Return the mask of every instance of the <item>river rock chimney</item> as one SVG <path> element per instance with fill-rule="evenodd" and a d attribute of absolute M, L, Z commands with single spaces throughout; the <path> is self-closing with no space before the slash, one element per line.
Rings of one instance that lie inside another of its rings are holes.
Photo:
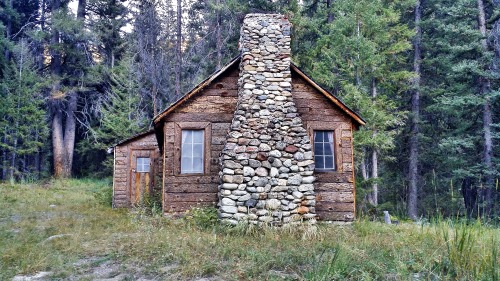
<path fill-rule="evenodd" d="M 241 59 L 239 80 L 238 103 L 221 157 L 221 168 L 219 192 L 219 216 L 221 220 L 234 224 L 241 222 L 260 224 L 280 225 L 304 221 L 315 222 L 314 163 L 311 143 L 292 97 L 292 83 L 290 67 L 291 55 L 290 41 L 291 23 L 281 14 L 248 14 L 245 18 L 241 29 L 240 42 Z"/>

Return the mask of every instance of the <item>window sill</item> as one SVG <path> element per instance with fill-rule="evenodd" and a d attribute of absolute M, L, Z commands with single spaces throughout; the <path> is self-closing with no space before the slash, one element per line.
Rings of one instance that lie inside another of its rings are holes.
<path fill-rule="evenodd" d="M 199 172 L 201 173 L 180 173 L 176 176 L 184 177 L 183 176 L 189 177 L 190 176 L 203 176 L 206 174 L 203 172 Z"/>
<path fill-rule="evenodd" d="M 314 172 L 321 173 L 329 173 L 338 172 L 338 170 L 334 169 L 314 169 Z"/>

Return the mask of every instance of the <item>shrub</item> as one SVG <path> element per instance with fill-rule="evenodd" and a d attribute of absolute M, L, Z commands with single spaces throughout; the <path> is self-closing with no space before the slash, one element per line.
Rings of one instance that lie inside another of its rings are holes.
<path fill-rule="evenodd" d="M 186 215 L 184 218 L 188 223 L 196 226 L 202 229 L 208 229 L 213 227 L 217 225 L 218 221 L 218 216 L 216 207 L 204 207 L 202 208 L 193 208 L 187 211 L 186 210 Z"/>

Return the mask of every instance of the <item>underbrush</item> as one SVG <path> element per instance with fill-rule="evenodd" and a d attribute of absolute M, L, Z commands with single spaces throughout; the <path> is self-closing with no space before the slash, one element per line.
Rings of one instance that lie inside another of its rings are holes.
<path fill-rule="evenodd" d="M 81 273 L 78 265 L 83 260 L 91 260 L 89 267 L 97 267 L 108 262 L 120 263 L 121 271 L 130 273 L 130 279 L 137 279 L 142 275 L 163 279 L 178 280 L 214 276 L 226 280 L 492 280 L 499 280 L 499 229 L 478 224 L 469 224 L 443 220 L 426 224 L 403 223 L 391 225 L 361 220 L 349 225 L 340 226 L 328 224 L 304 225 L 279 228 L 246 225 L 230 226 L 218 224 L 215 208 L 193 209 L 181 219 L 172 219 L 159 215 L 154 204 L 131 210 L 111 209 L 109 195 L 110 181 L 84 179 L 76 180 L 55 181 L 40 185 L 0 185 L 0 280 L 8 280 L 18 274 L 31 274 L 42 271 L 52 271 L 56 279 L 68 279 Z"/>

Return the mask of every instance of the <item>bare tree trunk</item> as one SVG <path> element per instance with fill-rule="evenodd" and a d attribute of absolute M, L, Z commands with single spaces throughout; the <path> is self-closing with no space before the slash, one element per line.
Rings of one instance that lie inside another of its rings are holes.
<path fill-rule="evenodd" d="M 68 104 L 66 111 L 65 129 L 64 136 L 64 147 L 65 151 L 64 168 L 64 177 L 71 177 L 71 173 L 73 160 L 74 148 L 75 143 L 76 127 L 75 113 L 77 109 L 77 96 L 76 92 L 72 91 L 69 93 Z"/>
<path fill-rule="evenodd" d="M 6 33 L 6 38 L 7 40 L 11 40 L 12 26 L 12 17 L 10 14 L 7 16 Z M 13 8 L 13 0 L 5 0 L 5 3 L 9 10 L 9 14 Z M 10 51 L 8 47 L 6 47 L 5 50 L 4 56 L 7 62 L 10 60 Z"/>
<path fill-rule="evenodd" d="M 64 170 L 65 155 L 64 146 L 63 123 L 63 116 L 62 112 L 63 108 L 63 104 L 60 100 L 59 93 L 61 87 L 59 81 L 61 74 L 61 55 L 57 47 L 59 43 L 60 35 L 57 29 L 53 28 L 51 40 L 51 73 L 55 81 L 53 86 L 52 84 L 52 91 L 53 101 L 51 128 L 52 126 L 52 146 L 53 154 L 54 176 L 57 178 L 65 177 Z M 61 6 L 61 0 L 52 0 L 51 10 L 54 14 Z"/>
<path fill-rule="evenodd" d="M 61 178 L 71 177 L 76 131 L 76 124 L 75 113 L 77 109 L 77 94 L 74 90 L 70 90 L 67 94 L 67 105 L 65 109 L 61 97 L 56 97 L 54 103 L 54 110 L 52 120 L 52 136 L 54 165 L 54 177 Z M 61 54 L 57 51 L 53 49 L 52 56 L 53 58 L 51 68 L 53 76 L 61 77 Z M 77 11 L 77 19 L 84 21 L 86 0 L 79 0 L 79 5 Z M 59 42 L 59 32 L 55 29 L 51 43 L 55 45 Z M 53 87 L 54 94 L 58 95 L 61 87 L 58 81 Z M 54 0 L 52 8 L 53 12 L 60 7 L 60 0 Z M 63 112 L 64 108 L 64 118 Z"/>
<path fill-rule="evenodd" d="M 216 0 L 216 10 L 217 8 L 216 17 L 216 39 L 217 59 L 217 69 L 221 69 L 222 65 L 222 44 L 221 23 L 221 4 L 220 0 Z"/>
<path fill-rule="evenodd" d="M 372 154 L 372 175 L 371 177 L 373 181 L 372 187 L 371 196 L 369 196 L 369 201 L 373 206 L 377 206 L 378 204 L 378 198 L 379 188 L 377 180 L 378 180 L 378 152 L 376 147 L 373 147 Z M 372 98 L 374 104 L 377 97 L 377 83 L 375 79 L 372 79 L 371 92 L 372 90 Z M 373 130 L 373 138 L 375 138 L 378 132 L 378 131 L 375 127 Z"/>
<path fill-rule="evenodd" d="M 485 213 L 490 214 L 493 205 L 492 190 L 494 185 L 493 170 L 493 164 L 492 160 L 493 156 L 493 141 L 491 131 L 492 118 L 491 105 L 491 101 L 487 95 L 491 92 L 491 84 L 489 79 L 485 77 L 481 77 L 479 82 L 481 94 L 484 96 L 483 113 L 484 150 L 483 161 L 486 169 L 485 178 L 485 193 L 484 197 L 485 203 Z M 483 38 L 481 41 L 483 52 L 488 52 L 488 45 L 486 39 L 487 35 L 485 17 L 485 10 L 483 0 L 477 0 L 479 29 Z"/>
<path fill-rule="evenodd" d="M 66 155 L 65 157 L 64 145 L 63 126 L 62 113 L 62 109 L 58 108 L 54 113 L 52 119 L 52 141 L 53 151 L 54 173 L 55 178 L 62 178 L 66 176 L 64 166 Z"/>
<path fill-rule="evenodd" d="M 334 0 L 327 0 L 326 5 L 327 5 L 328 13 L 327 18 L 327 22 L 329 23 L 333 22 L 334 18 L 334 16 L 331 10 L 329 10 L 333 7 L 332 6 Z"/>
<path fill-rule="evenodd" d="M 2 150 L 2 163 L 1 161 L 2 168 L 1 179 L 4 180 L 6 179 L 7 175 L 7 149 L 5 148 L 3 149 Z M 7 127 L 5 127 L 4 130 L 3 139 L 3 143 L 7 143 Z"/>
<path fill-rule="evenodd" d="M 40 148 L 38 148 L 36 153 L 34 157 L 34 166 L 36 173 L 36 179 L 40 179 L 41 173 L 40 159 L 41 157 Z M 37 129 L 35 136 L 35 138 L 38 142 L 39 138 L 39 133 Z"/>
<path fill-rule="evenodd" d="M 177 37 L 176 44 L 176 50 L 175 79 L 175 88 L 176 98 L 180 97 L 181 95 L 181 74 L 182 66 L 181 68 L 182 61 L 181 57 L 182 47 L 182 7 L 181 0 L 177 0 L 177 18 L 176 33 Z"/>
<path fill-rule="evenodd" d="M 77 17 L 77 19 L 84 21 L 86 13 L 86 0 L 78 0 Z"/>
<path fill-rule="evenodd" d="M 15 172 L 17 168 L 16 166 L 17 158 L 17 149 L 18 141 L 17 132 L 14 133 L 15 136 L 13 140 L 13 144 L 11 154 L 11 161 L 9 171 L 9 179 L 12 185 L 15 181 Z M 16 127 L 15 131 L 16 130 L 17 130 L 19 124 L 17 122 Z"/>
<path fill-rule="evenodd" d="M 410 138 L 409 175 L 408 207 L 408 215 L 412 220 L 416 220 L 418 217 L 418 172 L 418 161 L 419 153 L 418 149 L 419 143 L 418 133 L 419 135 L 420 109 L 420 87 L 421 65 L 421 39 L 422 33 L 420 24 L 421 18 L 421 1 L 417 0 L 415 6 L 415 22 L 416 34 L 414 40 L 414 71 L 416 76 L 413 82 L 413 89 L 411 102 L 412 104 L 412 109 L 411 132 Z"/>

